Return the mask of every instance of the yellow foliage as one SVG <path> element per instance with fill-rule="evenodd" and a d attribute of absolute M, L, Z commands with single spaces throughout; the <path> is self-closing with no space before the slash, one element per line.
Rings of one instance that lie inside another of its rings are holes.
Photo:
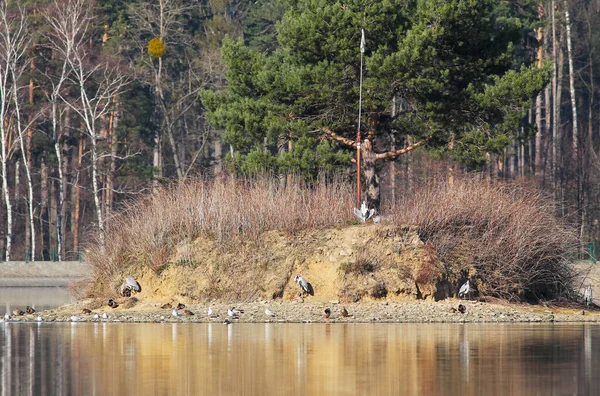
<path fill-rule="evenodd" d="M 150 56 L 156 59 L 160 58 L 164 55 L 166 48 L 165 44 L 163 42 L 161 38 L 155 37 L 148 42 L 148 52 Z"/>

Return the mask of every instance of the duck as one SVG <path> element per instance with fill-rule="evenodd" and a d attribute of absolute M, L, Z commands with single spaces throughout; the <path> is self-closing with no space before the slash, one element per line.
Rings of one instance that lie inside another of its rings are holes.
<path fill-rule="evenodd" d="M 227 325 L 232 324 L 230 323 L 232 322 L 227 319 L 226 318 L 223 322 L 224 325 Z"/>
<path fill-rule="evenodd" d="M 330 319 L 331 312 L 330 308 L 326 308 L 324 311 L 325 313 L 325 317 L 326 319 Z"/>
<path fill-rule="evenodd" d="M 29 306 L 26 306 L 26 313 L 28 314 L 32 314 L 36 312 L 35 309 Z"/>
<path fill-rule="evenodd" d="M 119 306 L 117 302 L 112 299 L 109 299 L 108 302 L 108 306 L 114 309 L 115 308 L 117 308 Z"/>
<path fill-rule="evenodd" d="M 186 308 L 185 304 L 181 303 L 178 303 L 177 308 L 175 309 L 180 310 Z"/>
<path fill-rule="evenodd" d="M 461 304 L 459 304 L 458 309 L 459 312 L 463 314 L 465 313 L 467 309 L 465 305 Z"/>
<path fill-rule="evenodd" d="M 233 308 L 228 309 L 228 316 L 234 319 L 238 319 L 238 315 L 233 311 L 234 306 Z"/>
<path fill-rule="evenodd" d="M 91 310 L 87 308 L 83 308 L 82 312 L 84 313 L 82 314 L 91 314 L 92 312 Z"/>
<path fill-rule="evenodd" d="M 21 316 L 25 313 L 23 311 L 17 308 L 16 307 L 13 311 L 13 315 L 17 316 Z"/>
<path fill-rule="evenodd" d="M 348 317 L 349 315 L 349 314 L 346 308 L 344 306 L 341 311 L 341 315 L 344 317 Z"/>
<path fill-rule="evenodd" d="M 450 308 L 449 312 L 452 313 L 456 313 L 457 311 L 457 309 L 453 307 L 451 308 Z"/>
<path fill-rule="evenodd" d="M 183 311 L 183 315 L 186 316 L 192 316 L 195 314 L 191 311 L 186 309 L 186 310 Z"/>
<path fill-rule="evenodd" d="M 239 315 L 244 313 L 244 310 L 237 308 L 235 306 L 230 309 L 232 310 L 234 314 Z"/>
<path fill-rule="evenodd" d="M 161 309 L 172 309 L 172 305 L 169 303 L 167 303 L 163 305 L 162 304 Z"/>
<path fill-rule="evenodd" d="M 274 317 L 277 315 L 267 308 L 266 308 L 264 312 L 265 312 L 265 315 L 270 317 Z"/>

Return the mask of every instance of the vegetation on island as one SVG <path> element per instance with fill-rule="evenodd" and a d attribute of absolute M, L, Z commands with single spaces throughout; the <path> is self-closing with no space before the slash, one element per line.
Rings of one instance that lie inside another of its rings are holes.
<path fill-rule="evenodd" d="M 367 227 L 354 236 L 344 233 L 352 247 L 345 262 L 333 254 L 334 271 L 328 275 L 350 300 L 389 293 L 420 296 L 453 295 L 456 284 L 472 277 L 481 294 L 511 299 L 574 297 L 572 259 L 593 256 L 600 229 L 599 138 L 594 128 L 598 120 L 597 38 L 600 15 L 591 2 L 459 0 L 404 1 L 246 0 L 203 1 L 177 0 L 38 0 L 8 1 L 0 4 L 0 244 L 1 259 L 64 260 L 86 258 L 96 270 L 92 294 L 111 295 L 118 277 L 135 268 L 157 279 L 200 279 L 185 292 L 198 298 L 224 295 L 231 289 L 247 297 L 285 295 L 291 270 L 330 260 L 311 251 L 321 232 L 358 231 L 352 212 L 357 169 L 354 157 L 360 145 L 363 199 L 382 216 L 380 232 Z M 243 273 L 262 279 L 246 292 Z M 302 241 L 306 248 L 297 254 L 288 249 Z M 403 240 L 413 240 L 411 251 L 403 251 Z M 268 248 L 268 240 L 290 259 Z"/>

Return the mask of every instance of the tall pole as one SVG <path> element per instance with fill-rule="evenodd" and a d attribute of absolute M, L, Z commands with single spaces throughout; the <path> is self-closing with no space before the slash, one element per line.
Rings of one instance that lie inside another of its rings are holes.
<path fill-rule="evenodd" d="M 361 54 L 360 61 L 360 72 L 359 95 L 359 105 L 358 124 L 356 142 L 357 154 L 356 152 L 357 175 L 357 207 L 360 208 L 361 206 L 361 121 L 362 99 L 362 90 L 363 68 L 363 58 L 365 47 L 365 38 L 364 29 L 361 29 L 361 35 L 360 50 Z"/>

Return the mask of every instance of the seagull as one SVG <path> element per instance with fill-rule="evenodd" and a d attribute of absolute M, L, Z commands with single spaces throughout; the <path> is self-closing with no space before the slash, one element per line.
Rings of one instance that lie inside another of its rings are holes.
<path fill-rule="evenodd" d="M 368 220 L 374 215 L 375 211 L 375 209 L 368 209 L 366 202 L 367 201 L 363 201 L 360 210 L 354 207 L 354 213 L 362 223 L 364 223 Z"/>
<path fill-rule="evenodd" d="M 178 312 L 174 309 L 172 311 L 172 316 L 177 317 L 179 316 Z"/>
<path fill-rule="evenodd" d="M 303 292 L 312 295 L 314 295 L 314 291 L 311 284 L 304 278 L 300 275 L 296 275 L 294 279 L 295 282 L 302 288 Z"/>
<path fill-rule="evenodd" d="M 107 313 L 103 313 L 102 318 L 104 319 L 108 319 L 109 317 Z"/>
<path fill-rule="evenodd" d="M 96 320 L 98 320 L 100 317 L 98 313 L 97 313 L 95 314 L 94 314 L 93 318 Z"/>
<path fill-rule="evenodd" d="M 70 318 L 70 319 L 72 322 L 76 322 L 80 320 L 80 317 L 76 316 L 77 315 L 72 315 Z"/>
<path fill-rule="evenodd" d="M 587 287 L 584 292 L 583 297 L 585 303 L 588 307 L 592 302 L 593 298 L 593 292 L 591 286 L 587 286 Z"/>
<path fill-rule="evenodd" d="M 465 284 L 462 285 L 459 291 L 458 296 L 460 298 L 464 298 L 464 297 L 469 295 L 470 291 L 470 282 L 468 279 Z"/>
<path fill-rule="evenodd" d="M 211 307 L 209 307 L 208 310 L 207 315 L 211 318 L 216 318 L 220 316 L 215 312 L 213 311 Z"/>
<path fill-rule="evenodd" d="M 7 313 L 5 313 L 4 318 L 5 321 L 9 321 L 11 318 L 11 316 Z"/>
<path fill-rule="evenodd" d="M 267 308 L 265 310 L 265 315 L 270 317 L 274 317 L 277 315 Z"/>
<path fill-rule="evenodd" d="M 36 321 L 40 322 L 44 320 L 43 319 L 41 315 L 38 315 L 36 319 Z"/>

